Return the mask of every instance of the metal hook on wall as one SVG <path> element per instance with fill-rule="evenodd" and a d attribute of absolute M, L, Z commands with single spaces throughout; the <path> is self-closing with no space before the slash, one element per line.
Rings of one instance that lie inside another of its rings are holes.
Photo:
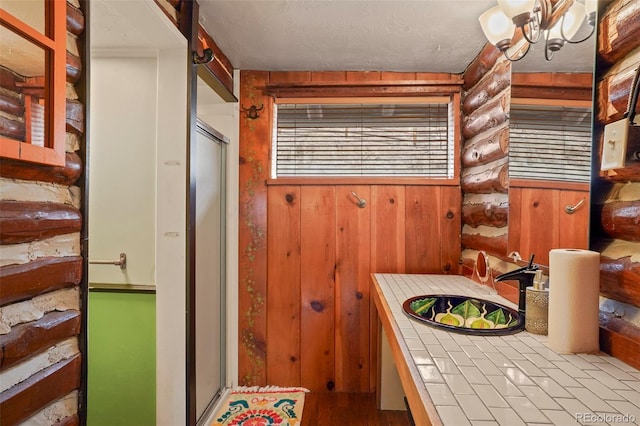
<path fill-rule="evenodd" d="M 214 54 L 212 49 L 211 48 L 207 48 L 203 50 L 203 55 L 201 56 L 198 55 L 197 51 L 193 51 L 192 54 L 192 60 L 194 65 L 200 65 L 210 63 L 214 58 Z"/>
<path fill-rule="evenodd" d="M 255 119 L 259 118 L 258 110 L 259 111 L 261 111 L 264 107 L 265 106 L 261 104 L 259 108 L 254 105 L 248 108 L 245 108 L 245 107 L 241 105 L 242 110 L 247 113 L 246 114 L 246 118 L 249 119 Z"/>

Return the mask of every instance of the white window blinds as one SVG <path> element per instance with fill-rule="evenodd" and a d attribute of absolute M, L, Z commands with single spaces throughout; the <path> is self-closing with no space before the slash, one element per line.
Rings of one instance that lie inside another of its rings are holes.
<path fill-rule="evenodd" d="M 453 178 L 454 153 L 452 112 L 448 100 L 440 102 L 424 103 L 301 104 L 277 103 L 272 154 L 272 177 L 303 177 L 386 176 Z"/>
<path fill-rule="evenodd" d="M 549 180 L 571 182 L 589 182 L 591 161 L 591 108 L 538 105 L 511 104 L 510 117 L 509 172 L 511 178 Z"/>

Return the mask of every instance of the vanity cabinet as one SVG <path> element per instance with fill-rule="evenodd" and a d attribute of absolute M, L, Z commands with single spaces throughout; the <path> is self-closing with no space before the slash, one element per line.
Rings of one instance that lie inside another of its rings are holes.
<path fill-rule="evenodd" d="M 549 265 L 549 251 L 554 248 L 565 248 L 588 249 L 589 245 L 589 191 L 588 184 L 568 183 L 562 183 L 554 186 L 551 182 L 543 184 L 532 181 L 520 181 L 513 179 L 509 189 L 509 233 L 508 248 L 509 252 L 518 251 L 524 259 L 528 259 L 531 254 L 535 254 L 535 262 L 545 265 Z"/>

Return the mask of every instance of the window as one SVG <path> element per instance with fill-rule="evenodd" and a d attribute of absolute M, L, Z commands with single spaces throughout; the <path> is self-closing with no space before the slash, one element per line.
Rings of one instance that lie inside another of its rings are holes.
<path fill-rule="evenodd" d="M 376 99 L 340 101 L 319 99 L 313 103 L 297 103 L 290 99 L 278 99 L 276 103 L 272 152 L 272 177 L 421 177 L 451 179 L 454 175 L 454 111 L 449 97 L 416 98 L 386 100 Z"/>
<path fill-rule="evenodd" d="M 509 173 L 510 178 L 550 180 L 569 182 L 589 182 L 591 161 L 591 107 L 579 106 L 571 107 L 555 105 L 538 105 L 517 103 L 515 99 L 511 106 L 510 118 Z"/>
<path fill-rule="evenodd" d="M 0 72 L 2 76 L 5 101 L 0 110 L 0 156 L 2 157 L 52 165 L 65 165 L 65 113 L 66 45 L 66 0 L 33 0 L 31 1 L 4 1 L 0 10 Z"/>

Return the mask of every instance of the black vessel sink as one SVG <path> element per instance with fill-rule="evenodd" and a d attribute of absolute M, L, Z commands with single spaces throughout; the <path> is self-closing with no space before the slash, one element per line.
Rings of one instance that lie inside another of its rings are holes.
<path fill-rule="evenodd" d="M 515 310 L 500 304 L 482 299 L 463 296 L 447 295 L 425 295 L 409 298 L 403 304 L 403 311 L 412 318 L 434 327 L 459 333 L 477 335 L 503 335 L 516 333 L 524 329 L 524 317 Z"/>

